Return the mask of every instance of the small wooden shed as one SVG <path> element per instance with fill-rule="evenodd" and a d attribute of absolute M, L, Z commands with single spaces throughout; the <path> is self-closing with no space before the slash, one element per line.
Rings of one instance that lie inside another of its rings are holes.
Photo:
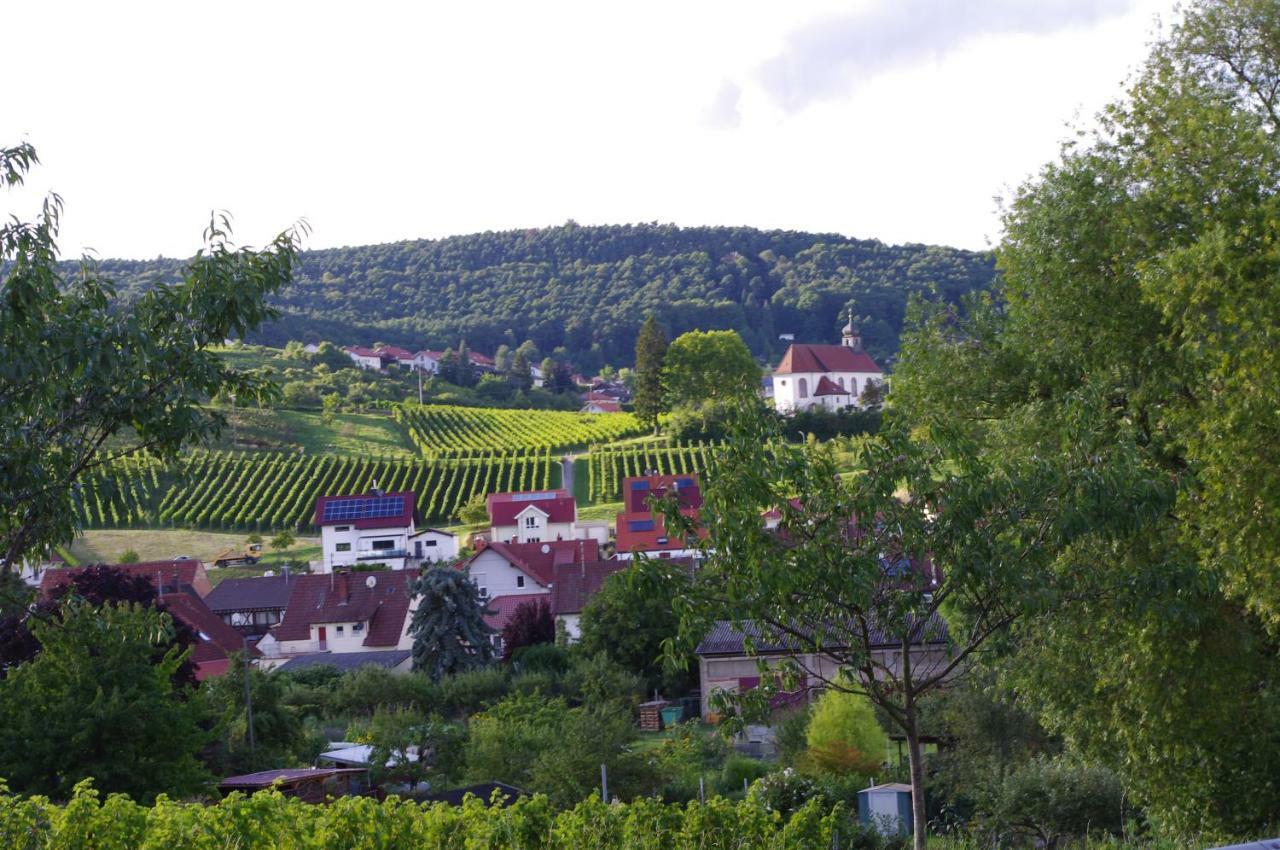
<path fill-rule="evenodd" d="M 873 827 L 885 835 L 909 835 L 913 833 L 912 799 L 911 786 L 900 783 L 889 783 L 880 785 L 874 785 L 858 792 L 858 809 L 860 822 Z"/>

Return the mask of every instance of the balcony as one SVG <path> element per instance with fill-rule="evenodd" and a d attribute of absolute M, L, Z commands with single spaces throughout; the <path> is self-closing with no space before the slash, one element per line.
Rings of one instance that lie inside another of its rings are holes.
<path fill-rule="evenodd" d="M 357 550 L 356 559 L 360 561 L 396 559 L 400 559 L 407 558 L 412 556 L 410 551 L 405 549 L 362 550 Z"/>

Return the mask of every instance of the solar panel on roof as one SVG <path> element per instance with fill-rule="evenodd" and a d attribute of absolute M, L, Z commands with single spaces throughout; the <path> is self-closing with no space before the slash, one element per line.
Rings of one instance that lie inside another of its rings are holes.
<path fill-rule="evenodd" d="M 690 478 L 679 478 L 676 482 L 676 487 L 688 487 L 693 486 L 694 481 Z"/>
<path fill-rule="evenodd" d="M 631 482 L 631 489 L 636 490 L 649 489 L 649 484 L 647 481 L 640 480 Z"/>
<path fill-rule="evenodd" d="M 655 527 L 655 521 L 652 519 L 644 519 L 634 520 L 628 520 L 629 529 L 633 532 L 652 531 Z"/>
<path fill-rule="evenodd" d="M 516 502 L 536 501 L 555 497 L 557 493 L 550 491 L 519 493 L 511 495 L 511 501 Z"/>
<path fill-rule="evenodd" d="M 325 503 L 322 521 L 337 521 L 395 517 L 404 513 L 404 496 L 383 496 L 336 499 Z"/>

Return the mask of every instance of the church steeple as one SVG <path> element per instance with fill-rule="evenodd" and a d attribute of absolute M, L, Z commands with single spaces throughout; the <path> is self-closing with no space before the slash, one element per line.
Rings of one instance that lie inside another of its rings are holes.
<path fill-rule="evenodd" d="M 857 328 L 854 324 L 852 309 L 850 306 L 848 313 L 848 321 L 842 330 L 842 345 L 850 348 L 857 352 L 862 352 L 862 340 Z"/>

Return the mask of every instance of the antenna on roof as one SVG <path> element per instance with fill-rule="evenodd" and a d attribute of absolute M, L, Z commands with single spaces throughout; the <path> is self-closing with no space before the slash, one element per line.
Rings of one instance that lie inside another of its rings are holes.
<path fill-rule="evenodd" d="M 372 495 L 380 497 L 384 495 L 384 491 L 379 488 L 376 478 L 372 483 L 371 490 Z"/>

